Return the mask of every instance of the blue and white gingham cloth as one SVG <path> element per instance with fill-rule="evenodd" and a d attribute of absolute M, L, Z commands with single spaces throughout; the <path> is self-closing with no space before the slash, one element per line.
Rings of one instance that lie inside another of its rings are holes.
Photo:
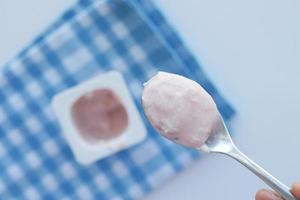
<path fill-rule="evenodd" d="M 147 140 L 132 148 L 123 151 L 89 166 L 82 166 L 76 163 L 49 105 L 53 95 L 92 77 L 112 69 L 119 70 L 125 77 L 136 104 L 141 112 L 140 97 L 143 82 L 147 80 L 159 70 L 182 74 L 197 81 L 208 90 L 215 100 L 224 118 L 228 120 L 234 114 L 233 110 L 221 96 L 205 76 L 194 59 L 186 49 L 179 38 L 152 3 L 148 0 L 122 0 L 94 1 L 90 0 L 79 2 L 69 10 L 41 36 L 9 63 L 0 69 L 0 199 L 97 199 L 101 200 L 136 199 L 149 192 L 186 166 L 199 156 L 197 152 L 183 148 L 169 142 L 158 135 L 145 120 L 148 131 Z"/>

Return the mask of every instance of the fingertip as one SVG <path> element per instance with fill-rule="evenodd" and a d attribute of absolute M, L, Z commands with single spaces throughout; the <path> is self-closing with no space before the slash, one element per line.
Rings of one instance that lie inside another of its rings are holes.
<path fill-rule="evenodd" d="M 258 200 L 280 200 L 281 198 L 275 194 L 274 193 L 274 192 L 264 189 L 260 190 L 256 193 L 255 199 Z"/>
<path fill-rule="evenodd" d="M 300 182 L 296 183 L 294 183 L 292 187 L 291 191 L 295 197 L 300 198 Z"/>
<path fill-rule="evenodd" d="M 265 189 L 263 189 L 259 190 L 256 194 L 255 199 L 258 200 L 272 200 L 272 198 L 270 198 L 270 191 L 269 191 Z"/>

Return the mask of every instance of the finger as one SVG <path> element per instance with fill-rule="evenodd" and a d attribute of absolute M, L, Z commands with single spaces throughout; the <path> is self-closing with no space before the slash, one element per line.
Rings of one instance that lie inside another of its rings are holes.
<path fill-rule="evenodd" d="M 282 200 L 282 198 L 277 194 L 275 192 L 264 189 L 261 190 L 256 193 L 255 199 L 258 200 Z"/>
<path fill-rule="evenodd" d="M 296 197 L 300 200 L 300 182 L 293 184 L 291 191 L 294 196 Z"/>

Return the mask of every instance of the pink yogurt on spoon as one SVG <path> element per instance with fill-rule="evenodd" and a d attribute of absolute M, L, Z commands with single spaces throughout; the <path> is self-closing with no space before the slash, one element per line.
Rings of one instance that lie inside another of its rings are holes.
<path fill-rule="evenodd" d="M 142 104 L 146 115 L 152 125 L 160 134 L 169 139 L 184 146 L 197 148 L 203 145 L 213 130 L 214 124 L 219 120 L 219 113 L 215 104 L 212 98 L 199 84 L 194 81 L 179 75 L 164 72 L 160 72 L 149 80 L 145 85 L 142 97 Z"/>

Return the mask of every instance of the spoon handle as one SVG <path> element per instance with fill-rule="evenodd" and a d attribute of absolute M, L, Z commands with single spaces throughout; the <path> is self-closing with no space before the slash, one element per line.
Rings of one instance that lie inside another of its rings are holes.
<path fill-rule="evenodd" d="M 230 151 L 225 153 L 236 160 L 242 164 L 255 174 L 260 178 L 268 185 L 277 192 L 286 200 L 297 200 L 291 193 L 289 188 L 278 180 L 257 164 L 241 152 L 235 147 Z"/>

